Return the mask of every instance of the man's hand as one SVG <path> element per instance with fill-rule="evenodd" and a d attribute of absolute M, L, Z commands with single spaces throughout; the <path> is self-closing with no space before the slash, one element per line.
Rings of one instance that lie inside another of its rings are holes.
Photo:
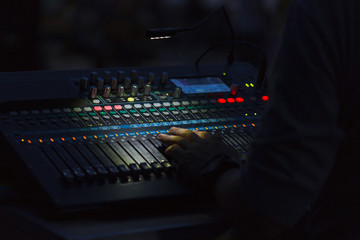
<path fill-rule="evenodd" d="M 215 136 L 203 131 L 192 131 L 185 129 L 173 127 L 170 130 L 171 135 L 163 134 L 158 134 L 158 139 L 169 146 L 165 151 L 165 154 L 178 163 L 178 174 L 187 184 L 197 189 L 210 189 L 214 187 L 212 185 L 216 179 L 211 179 L 207 177 L 216 172 L 219 168 L 224 166 L 224 162 L 230 163 L 231 161 L 233 167 L 238 167 L 239 156 L 236 152 L 223 143 Z"/>

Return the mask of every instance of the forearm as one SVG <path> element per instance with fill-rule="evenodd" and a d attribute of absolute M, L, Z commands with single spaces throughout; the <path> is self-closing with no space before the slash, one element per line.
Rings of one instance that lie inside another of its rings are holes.
<path fill-rule="evenodd" d="M 215 185 L 215 197 L 220 209 L 225 217 L 234 228 L 242 237 L 246 237 L 246 239 L 272 239 L 281 235 L 286 229 L 285 227 L 275 222 L 256 212 L 240 195 L 237 190 L 240 186 L 241 169 L 231 169 L 220 176 Z"/>

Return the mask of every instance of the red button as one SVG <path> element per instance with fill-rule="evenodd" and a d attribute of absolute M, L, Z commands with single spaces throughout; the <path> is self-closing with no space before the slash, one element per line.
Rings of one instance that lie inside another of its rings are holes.
<path fill-rule="evenodd" d="M 267 96 L 262 96 L 262 100 L 267 101 L 269 100 L 269 97 Z"/>
<path fill-rule="evenodd" d="M 236 102 L 244 102 L 244 99 L 240 97 L 237 97 L 236 100 Z"/>
<path fill-rule="evenodd" d="M 94 109 L 96 111 L 101 111 L 102 109 L 102 107 L 100 106 L 95 106 Z"/>
<path fill-rule="evenodd" d="M 235 101 L 235 99 L 233 98 L 227 98 L 227 102 L 232 103 L 236 102 Z"/>
<path fill-rule="evenodd" d="M 108 111 L 112 110 L 112 107 L 110 106 L 104 106 L 104 108 L 107 112 Z"/>
<path fill-rule="evenodd" d="M 226 103 L 226 100 L 222 98 L 221 98 L 217 100 L 219 101 L 218 102 L 222 104 Z"/>
<path fill-rule="evenodd" d="M 115 105 L 114 108 L 116 110 L 121 110 L 122 108 L 122 106 L 120 105 Z"/>

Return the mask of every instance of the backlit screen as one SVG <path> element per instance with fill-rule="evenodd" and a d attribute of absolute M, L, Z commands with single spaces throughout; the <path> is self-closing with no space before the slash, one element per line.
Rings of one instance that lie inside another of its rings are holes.
<path fill-rule="evenodd" d="M 229 92 L 230 88 L 218 77 L 203 77 L 199 78 L 189 78 L 173 79 L 169 79 L 178 87 L 180 87 L 185 94 L 195 94 L 208 93 Z"/>

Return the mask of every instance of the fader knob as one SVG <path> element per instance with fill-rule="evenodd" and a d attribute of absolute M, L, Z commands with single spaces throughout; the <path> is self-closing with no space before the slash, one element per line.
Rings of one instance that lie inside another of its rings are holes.
<path fill-rule="evenodd" d="M 130 95 L 134 97 L 135 95 L 136 97 L 138 92 L 138 88 L 137 84 L 132 84 L 131 88 Z"/>
<path fill-rule="evenodd" d="M 121 85 L 121 84 L 117 86 L 117 90 L 116 95 L 118 97 L 123 97 L 124 93 L 124 85 Z"/>
<path fill-rule="evenodd" d="M 102 78 L 98 78 L 97 81 L 97 87 L 98 91 L 102 91 L 104 86 L 104 79 Z"/>
<path fill-rule="evenodd" d="M 116 90 L 117 88 L 118 83 L 118 79 L 114 77 L 112 77 L 111 80 L 110 85 L 111 83 L 111 90 Z"/>
<path fill-rule="evenodd" d="M 106 84 L 110 83 L 111 73 L 110 71 L 104 71 L 104 80 Z"/>
<path fill-rule="evenodd" d="M 124 71 L 119 71 L 117 72 L 118 76 L 118 82 L 120 83 L 124 81 L 125 75 Z"/>
<path fill-rule="evenodd" d="M 155 78 L 155 74 L 153 72 L 149 72 L 148 75 L 147 82 L 148 84 L 152 84 Z"/>
<path fill-rule="evenodd" d="M 230 94 L 233 96 L 235 96 L 237 93 L 238 89 L 238 85 L 237 84 L 233 84 L 232 83 L 231 88 Z"/>
<path fill-rule="evenodd" d="M 140 89 L 144 88 L 145 82 L 145 78 L 141 76 L 139 76 L 138 79 L 137 84 L 138 82 L 138 88 Z"/>
<path fill-rule="evenodd" d="M 83 77 L 82 76 L 81 81 L 80 85 L 82 90 L 84 90 L 88 88 L 89 83 L 89 79 L 87 77 Z"/>
<path fill-rule="evenodd" d="M 164 84 L 165 86 L 168 80 L 168 73 L 166 72 L 162 72 L 160 78 L 160 84 L 164 86 Z"/>
<path fill-rule="evenodd" d="M 131 83 L 131 79 L 129 77 L 125 77 L 124 86 L 125 90 L 129 90 L 130 88 Z"/>
<path fill-rule="evenodd" d="M 151 92 L 151 85 L 150 84 L 146 84 L 144 90 L 144 94 L 145 96 L 149 96 Z"/>
<path fill-rule="evenodd" d="M 90 98 L 95 98 L 97 93 L 97 87 L 92 85 L 91 87 L 90 85 Z"/>
<path fill-rule="evenodd" d="M 174 91 L 173 96 L 175 98 L 180 98 L 182 90 L 180 87 L 176 87 Z"/>
<path fill-rule="evenodd" d="M 111 90 L 111 86 L 109 85 L 105 85 L 104 90 L 103 97 L 107 98 L 108 97 L 109 97 Z"/>
<path fill-rule="evenodd" d="M 97 72 L 91 72 L 90 77 L 90 84 L 95 84 L 97 79 Z"/>

